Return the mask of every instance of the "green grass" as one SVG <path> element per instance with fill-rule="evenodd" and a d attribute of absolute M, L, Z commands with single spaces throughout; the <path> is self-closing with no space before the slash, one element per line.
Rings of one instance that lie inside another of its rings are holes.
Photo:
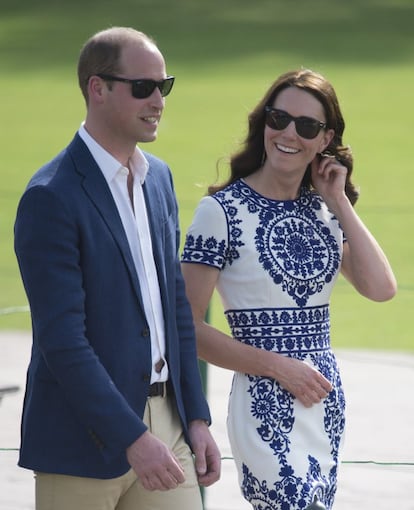
<path fill-rule="evenodd" d="M 183 232 L 188 228 L 196 204 L 216 175 L 216 161 L 233 150 L 244 135 L 247 114 L 277 75 L 289 69 L 302 66 L 321 71 L 333 82 L 339 96 L 347 124 L 344 140 L 353 147 L 355 161 L 354 179 L 361 188 L 361 198 L 356 209 L 387 252 L 399 281 L 399 291 L 395 299 L 387 303 L 372 303 L 361 297 L 341 278 L 332 297 L 333 342 L 334 346 L 414 350 L 414 342 L 409 319 L 413 303 L 414 275 L 411 264 L 414 259 L 414 245 L 410 236 L 414 218 L 412 192 L 414 177 L 411 153 L 412 133 L 412 85 L 414 81 L 414 6 L 410 0 L 349 0 L 345 2 L 338 0 L 228 0 L 224 2 L 216 0 L 123 0 L 112 2 L 45 0 L 13 2 L 3 0 L 0 22 L 2 149 L 0 204 L 0 309 L 25 305 L 26 301 L 13 252 L 12 230 L 17 203 L 27 181 L 35 170 L 69 142 L 84 116 L 84 105 L 76 82 L 76 64 L 80 47 L 91 33 L 111 25 L 131 25 L 154 36 L 167 59 L 168 72 L 178 77 L 173 93 L 169 96 L 158 140 L 145 148 L 166 159 L 174 172 Z M 31 326 L 28 312 L 0 315 L 0 329 L 26 329 Z M 219 304 L 216 298 L 211 311 L 211 321 L 225 329 Z"/>

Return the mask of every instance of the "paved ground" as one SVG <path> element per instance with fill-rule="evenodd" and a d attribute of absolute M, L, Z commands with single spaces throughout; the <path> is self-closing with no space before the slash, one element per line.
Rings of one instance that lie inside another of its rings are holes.
<path fill-rule="evenodd" d="M 335 510 L 388 510 L 392 508 L 400 510 L 414 510 L 414 434 L 414 354 L 340 350 L 338 354 L 348 403 L 348 427 L 341 475 Z M 30 338 L 27 333 L 3 332 L 0 336 L 0 386 L 17 385 L 21 387 L 21 391 L 5 396 L 0 405 L 0 510 L 34 510 L 32 473 L 16 466 L 19 441 L 19 425 L 26 366 L 30 351 Z M 251 510 L 250 506 L 241 497 L 238 489 L 236 474 L 228 444 L 225 427 L 227 397 L 231 376 L 229 372 L 212 367 L 208 371 L 209 390 L 208 395 L 214 420 L 212 430 L 224 456 L 221 480 L 205 492 L 205 510 Z M 360 463 L 360 461 L 375 461 L 385 464 Z"/>

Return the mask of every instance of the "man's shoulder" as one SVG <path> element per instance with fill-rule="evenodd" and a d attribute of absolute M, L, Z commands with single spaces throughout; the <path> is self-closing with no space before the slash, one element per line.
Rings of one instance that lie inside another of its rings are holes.
<path fill-rule="evenodd" d="M 152 168 L 169 169 L 168 165 L 164 160 L 157 156 L 151 153 L 145 151 L 141 151 L 147 161 L 150 167 L 150 169 Z"/>
<path fill-rule="evenodd" d="M 74 167 L 73 157 L 74 151 L 82 151 L 86 153 L 86 147 L 81 138 L 75 135 L 74 139 L 54 157 L 37 170 L 31 178 L 28 184 L 28 188 L 35 186 L 46 186 L 50 184 L 61 170 L 64 167 Z"/>
<path fill-rule="evenodd" d="M 60 153 L 51 160 L 43 165 L 40 169 L 37 170 L 30 180 L 27 187 L 30 188 L 36 186 L 47 186 L 53 179 L 57 173 L 66 155 L 67 149 L 63 149 Z"/>

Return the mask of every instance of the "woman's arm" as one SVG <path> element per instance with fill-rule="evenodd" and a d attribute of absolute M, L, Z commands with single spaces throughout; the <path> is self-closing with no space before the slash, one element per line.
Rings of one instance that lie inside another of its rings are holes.
<path fill-rule="evenodd" d="M 324 398 L 332 388 L 330 382 L 318 371 L 313 367 L 299 360 L 244 344 L 227 335 L 205 322 L 207 309 L 219 276 L 219 270 L 206 265 L 194 263 L 182 263 L 182 271 L 186 284 L 186 293 L 191 305 L 194 319 L 197 340 L 198 356 L 204 360 L 220 367 L 243 373 L 272 378 L 276 380 L 287 390 L 299 399 L 304 405 L 308 407 Z"/>
<path fill-rule="evenodd" d="M 342 267 L 342 273 L 352 284 L 360 294 L 374 301 L 385 301 L 390 299 L 395 295 L 397 288 L 396 280 L 387 258 L 378 243 L 357 215 L 355 211 L 347 199 L 342 202 L 335 213 L 345 233 L 347 241 L 344 244 Z"/>
<path fill-rule="evenodd" d="M 396 280 L 390 265 L 384 253 L 378 243 L 360 219 L 351 204 L 344 191 L 347 169 L 334 158 L 315 158 L 312 164 L 312 180 L 315 187 L 326 203 L 329 209 L 337 218 L 345 234 L 347 241 L 344 245 L 342 268 L 342 273 L 362 295 L 375 301 L 385 301 L 390 299 L 395 295 L 397 287 Z"/>

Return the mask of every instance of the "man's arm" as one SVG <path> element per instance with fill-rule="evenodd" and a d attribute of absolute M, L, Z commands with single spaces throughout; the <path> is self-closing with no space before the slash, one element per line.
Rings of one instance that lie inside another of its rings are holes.
<path fill-rule="evenodd" d="M 87 338 L 84 281 L 78 227 L 66 205 L 55 193 L 42 186 L 35 186 L 25 193 L 19 205 L 15 227 L 15 248 L 32 315 L 34 341 L 41 355 L 36 367 L 37 376 L 52 384 L 57 383 L 62 394 L 63 402 L 67 401 L 77 419 L 101 441 L 101 454 L 110 459 L 122 452 L 145 431 L 146 427 L 120 392 Z"/>

